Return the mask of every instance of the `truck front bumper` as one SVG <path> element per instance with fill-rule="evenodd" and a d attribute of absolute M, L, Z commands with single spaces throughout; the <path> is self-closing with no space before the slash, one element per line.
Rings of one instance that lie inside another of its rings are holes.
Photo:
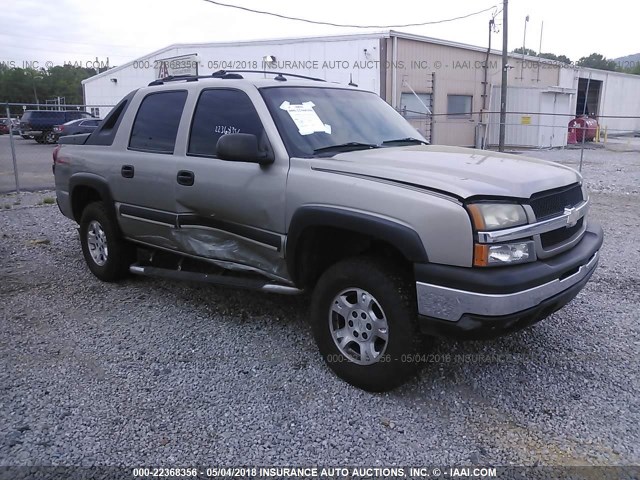
<path fill-rule="evenodd" d="M 433 264 L 418 264 L 414 266 L 420 327 L 423 333 L 440 336 L 468 338 L 479 338 L 494 337 L 524 328 L 545 318 L 571 301 L 585 285 L 596 268 L 603 239 L 603 233 L 600 225 L 590 222 L 582 240 L 570 250 L 554 257 L 522 265 L 494 268 L 471 268 L 455 267 Z"/>

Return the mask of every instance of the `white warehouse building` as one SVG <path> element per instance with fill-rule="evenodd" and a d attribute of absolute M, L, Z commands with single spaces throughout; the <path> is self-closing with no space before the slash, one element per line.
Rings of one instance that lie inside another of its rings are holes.
<path fill-rule="evenodd" d="M 257 70 L 280 71 L 315 77 L 346 85 L 352 83 L 376 93 L 399 111 L 426 137 L 436 144 L 472 146 L 496 145 L 498 140 L 501 70 L 501 52 L 485 48 L 393 31 L 336 36 L 235 42 L 172 45 L 84 80 L 83 85 L 85 105 L 95 106 L 92 111 L 102 117 L 127 93 L 169 75 L 208 75 L 219 70 Z M 506 145 L 525 147 L 558 147 L 566 145 L 569 121 L 583 112 L 598 118 L 601 127 L 613 132 L 640 131 L 640 76 L 576 67 L 538 58 L 511 54 L 509 58 L 509 84 L 507 102 L 507 114 Z"/>

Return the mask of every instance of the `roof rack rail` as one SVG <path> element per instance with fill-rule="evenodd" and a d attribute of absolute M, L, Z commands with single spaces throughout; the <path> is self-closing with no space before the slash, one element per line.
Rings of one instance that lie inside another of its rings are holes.
<path fill-rule="evenodd" d="M 214 78 L 225 79 L 240 79 L 244 78 L 240 73 L 252 73 L 271 74 L 276 75 L 274 80 L 283 81 L 287 81 L 286 77 L 300 78 L 315 81 L 325 82 L 325 80 L 319 78 L 283 72 L 264 70 L 219 70 L 209 75 L 183 75 L 169 76 L 155 80 L 149 83 L 148 86 L 155 86 L 162 85 L 168 82 L 181 81 L 191 82 L 200 79 Z"/>
<path fill-rule="evenodd" d="M 201 78 L 210 78 L 210 76 L 183 75 L 177 75 L 175 76 L 169 76 L 155 80 L 149 83 L 148 86 L 154 86 L 161 85 L 167 82 L 178 81 L 185 81 L 189 82 L 192 81 L 196 81 Z"/>
<path fill-rule="evenodd" d="M 269 70 L 219 70 L 215 72 L 210 75 L 215 78 L 231 78 L 229 74 L 244 73 L 250 73 L 271 74 L 276 75 L 276 80 L 286 80 L 285 77 L 289 77 L 305 79 L 315 81 L 325 82 L 325 80 L 320 78 L 277 71 Z"/>

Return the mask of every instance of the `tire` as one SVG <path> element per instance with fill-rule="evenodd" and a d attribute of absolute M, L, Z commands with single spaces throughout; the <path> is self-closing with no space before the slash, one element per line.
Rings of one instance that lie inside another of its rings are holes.
<path fill-rule="evenodd" d="M 34 136 L 35 141 L 40 144 L 44 143 L 44 135 L 37 135 L 39 136 Z"/>
<path fill-rule="evenodd" d="M 95 202 L 88 205 L 83 211 L 80 224 L 80 237 L 83 254 L 86 262 L 92 273 L 102 281 L 111 282 L 124 278 L 128 275 L 128 268 L 135 259 L 135 248 L 130 244 L 121 238 L 115 223 L 108 214 L 103 202 Z"/>
<path fill-rule="evenodd" d="M 57 140 L 56 135 L 53 131 L 47 131 L 42 135 L 43 141 L 43 143 L 47 144 L 51 144 L 56 143 Z"/>
<path fill-rule="evenodd" d="M 411 278 L 383 260 L 369 257 L 357 257 L 341 261 L 329 268 L 321 277 L 314 291 L 311 308 L 312 330 L 320 352 L 328 366 L 342 379 L 359 388 L 375 392 L 388 391 L 402 384 L 417 372 L 419 362 L 412 361 L 423 350 L 424 340 L 418 329 L 415 287 Z M 342 347 L 337 344 L 342 338 Z"/>
<path fill-rule="evenodd" d="M 32 137 L 28 135 L 21 135 L 22 138 L 26 140 L 31 139 Z"/>

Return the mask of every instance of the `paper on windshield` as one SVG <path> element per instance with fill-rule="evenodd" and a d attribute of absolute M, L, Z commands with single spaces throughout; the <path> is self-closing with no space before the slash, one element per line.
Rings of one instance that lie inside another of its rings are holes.
<path fill-rule="evenodd" d="M 280 106 L 280 109 L 287 111 L 301 135 L 308 135 L 319 132 L 331 134 L 331 126 L 322 122 L 314 109 L 315 104 L 311 101 L 300 104 L 292 104 L 285 100 Z"/>

